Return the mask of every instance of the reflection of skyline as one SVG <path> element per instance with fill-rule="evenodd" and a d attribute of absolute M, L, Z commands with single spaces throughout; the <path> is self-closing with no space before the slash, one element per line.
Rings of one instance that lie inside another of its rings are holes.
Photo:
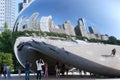
<path fill-rule="evenodd" d="M 27 28 L 28 26 L 29 30 L 34 29 L 36 29 L 34 30 L 40 29 L 36 27 L 37 22 L 37 18 L 39 15 L 39 13 L 35 12 L 37 13 L 33 13 L 29 19 L 28 23 L 27 24 Z"/>
<path fill-rule="evenodd" d="M 73 36 L 79 35 L 80 36 L 86 37 L 90 39 L 92 38 L 99 39 L 107 40 L 108 38 L 109 37 L 105 35 L 101 35 L 99 31 L 98 31 L 94 28 L 92 27 L 94 26 L 89 26 L 85 25 L 87 24 L 85 20 L 86 19 L 81 18 L 78 20 L 78 24 L 75 26 L 73 26 L 70 20 L 68 20 L 63 23 L 59 25 L 56 25 L 53 20 L 52 16 L 42 16 L 41 18 L 37 18 L 39 17 L 39 13 L 37 12 L 33 13 L 29 18 L 28 16 L 28 20 L 25 16 L 20 17 L 18 21 L 19 23 L 17 24 L 18 30 L 18 31 L 22 31 L 26 30 L 35 31 L 50 32 L 62 33 L 65 34 Z M 87 29 L 89 29 L 89 33 L 86 28 L 86 27 L 90 27 Z"/>
<path fill-rule="evenodd" d="M 119 13 L 120 9 L 119 11 L 120 6 L 118 5 L 120 5 L 120 1 L 116 0 L 112 1 L 114 0 L 111 0 L 107 1 L 109 0 L 103 1 L 105 0 L 100 1 L 92 0 L 93 1 L 85 0 L 75 0 L 77 1 L 71 0 L 66 4 L 66 1 L 62 0 L 59 1 L 59 0 L 57 2 L 54 0 L 50 1 L 42 0 L 39 1 L 35 0 L 39 3 L 39 7 L 38 5 L 35 6 L 38 6 L 40 11 L 41 11 L 41 15 L 46 15 L 44 16 L 51 14 L 52 14 L 53 18 L 54 18 L 54 22 L 58 24 L 61 24 L 67 19 L 71 20 L 72 24 L 74 25 L 78 24 L 76 23 L 76 19 L 77 19 L 81 17 L 85 18 L 86 19 L 95 24 L 97 29 L 99 29 L 102 33 L 116 36 L 117 38 L 119 35 L 119 28 L 120 30 L 119 25 L 120 25 L 119 23 L 120 19 L 118 19 L 119 17 L 120 11 Z M 53 4 L 57 4 L 56 6 Z M 66 16 L 67 14 L 68 16 L 68 17 Z M 34 7 L 33 9 L 35 10 Z M 55 18 L 58 17 L 60 18 Z M 70 8 L 72 9 L 69 9 Z M 62 20 L 64 21 L 61 21 Z"/>

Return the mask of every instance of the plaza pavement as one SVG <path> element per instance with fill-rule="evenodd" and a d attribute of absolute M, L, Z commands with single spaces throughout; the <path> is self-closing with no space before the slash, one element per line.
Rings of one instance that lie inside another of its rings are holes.
<path fill-rule="evenodd" d="M 98 78 L 87 76 L 80 76 L 76 75 L 78 76 L 73 75 L 75 76 L 69 75 L 71 76 L 63 76 L 59 78 L 57 78 L 54 76 L 50 76 L 47 78 L 43 78 L 43 76 L 41 80 L 120 80 L 120 78 Z M 2 76 L 0 76 L 0 80 L 25 80 L 24 75 L 18 76 L 18 74 L 14 75 L 11 75 L 11 78 L 5 78 Z M 37 80 L 36 77 L 36 75 L 32 74 L 34 75 L 30 75 L 30 80 Z"/>

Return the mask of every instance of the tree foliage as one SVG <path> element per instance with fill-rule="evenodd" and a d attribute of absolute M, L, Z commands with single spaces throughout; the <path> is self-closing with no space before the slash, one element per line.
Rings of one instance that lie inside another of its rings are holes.
<path fill-rule="evenodd" d="M 11 67 L 11 69 L 13 69 L 13 65 L 12 54 L 8 53 L 6 53 L 0 52 L 0 66 L 3 65 L 10 65 Z"/>
<path fill-rule="evenodd" d="M 88 40 L 88 38 L 87 37 L 77 36 L 76 35 L 76 39 L 83 40 Z"/>
<path fill-rule="evenodd" d="M 114 36 L 110 36 L 108 42 L 110 44 L 118 44 L 117 40 Z"/>
<path fill-rule="evenodd" d="M 0 52 L 10 53 L 14 51 L 13 50 L 12 46 L 13 48 L 12 43 L 12 32 L 7 28 L 7 24 L 5 22 L 4 30 L 5 31 L 0 34 Z"/>

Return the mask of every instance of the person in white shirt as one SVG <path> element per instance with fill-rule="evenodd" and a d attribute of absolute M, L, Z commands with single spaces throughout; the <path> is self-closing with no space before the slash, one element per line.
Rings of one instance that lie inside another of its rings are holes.
<path fill-rule="evenodd" d="M 36 60 L 37 72 L 37 80 L 40 79 L 41 79 L 41 73 L 43 64 L 44 66 L 44 62 L 41 58 L 40 60 Z"/>

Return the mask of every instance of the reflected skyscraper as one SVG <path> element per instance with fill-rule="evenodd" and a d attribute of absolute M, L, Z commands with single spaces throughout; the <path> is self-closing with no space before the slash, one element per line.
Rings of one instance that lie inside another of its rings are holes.
<path fill-rule="evenodd" d="M 76 35 L 79 35 L 84 37 L 88 37 L 86 28 L 84 27 L 86 27 L 85 24 L 83 17 L 82 19 L 81 17 L 78 21 L 78 25 L 75 27 Z"/>
<path fill-rule="evenodd" d="M 69 15 L 65 13 L 69 13 L 67 11 L 63 11 L 65 12 L 59 10 L 59 8 L 57 11 L 55 10 L 53 10 L 57 8 L 53 8 L 50 6 L 48 7 L 45 3 L 43 6 L 44 0 L 39 3 L 38 2 L 40 1 L 36 0 L 24 0 L 22 4 L 24 3 L 27 4 L 25 9 L 27 10 L 22 10 L 19 16 L 18 15 L 18 19 L 15 24 L 14 30 L 22 31 L 27 30 L 33 31 L 33 30 L 37 31 L 46 32 L 52 32 L 65 34 L 73 36 L 78 36 L 85 37 L 89 39 L 100 39 L 100 40 L 103 39 L 104 41 L 104 36 L 102 39 L 101 36 L 101 35 L 98 30 L 92 28 L 90 33 L 89 31 L 88 33 L 87 29 L 88 25 L 86 19 L 82 18 L 79 18 L 79 17 L 77 26 L 75 25 L 73 26 L 74 25 L 70 24 L 74 22 L 74 20 L 71 20 L 70 17 L 66 17 Z M 107 37 L 109 36 L 106 36 L 105 40 L 107 40 Z M 71 9 L 71 6 L 69 6 L 69 9 Z M 55 14 L 58 13 L 59 13 L 59 15 Z M 34 6 L 34 2 L 36 3 Z M 56 11 L 54 14 L 53 12 L 55 11 Z M 52 8 L 48 8 L 50 7 L 51 7 Z M 63 15 L 64 12 L 64 17 Z M 89 26 L 91 26 L 90 24 Z M 75 26 L 77 27 L 73 27 Z M 40 6 L 42 7 L 39 7 Z M 43 9 L 44 8 L 46 9 Z"/>
<path fill-rule="evenodd" d="M 91 26 L 87 27 L 89 28 L 89 32 L 95 34 L 100 34 L 100 32 L 98 30 Z"/>
<path fill-rule="evenodd" d="M 39 29 L 36 25 L 36 21 L 37 23 L 36 18 L 38 17 L 39 13 L 35 12 L 37 13 L 33 13 L 29 19 L 29 20 L 27 24 L 28 30 L 35 30 Z"/>
<path fill-rule="evenodd" d="M 49 29 L 51 25 L 52 21 L 52 16 L 47 16 L 49 17 L 45 16 L 42 16 L 40 20 L 40 28 L 42 32 L 47 31 L 45 32 L 50 32 Z"/>
<path fill-rule="evenodd" d="M 18 4 L 19 8 L 18 6 L 18 12 L 19 12 L 24 8 L 32 1 L 34 0 L 22 0 L 24 1 Z"/>
<path fill-rule="evenodd" d="M 75 36 L 75 33 L 74 28 L 70 21 L 68 20 L 63 24 L 64 30 L 65 28 L 65 33 L 69 35 Z"/>

